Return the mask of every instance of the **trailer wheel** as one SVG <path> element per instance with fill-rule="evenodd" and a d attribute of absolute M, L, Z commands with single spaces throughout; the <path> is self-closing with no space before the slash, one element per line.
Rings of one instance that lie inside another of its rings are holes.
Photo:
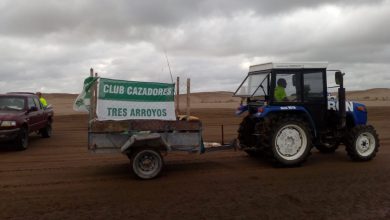
<path fill-rule="evenodd" d="M 161 172 L 164 164 L 163 159 L 159 151 L 157 151 L 153 149 L 139 149 L 132 154 L 131 159 L 132 170 L 136 176 L 142 179 L 152 179 L 158 176 Z"/>
<path fill-rule="evenodd" d="M 286 166 L 295 166 L 305 162 L 310 154 L 311 146 L 311 135 L 306 124 L 302 119 L 293 117 L 287 117 L 279 121 L 275 127 L 274 132 L 272 136 L 271 148 L 273 157 L 279 164 Z"/>
<path fill-rule="evenodd" d="M 346 144 L 346 150 L 350 158 L 355 161 L 367 161 L 373 159 L 378 151 L 379 147 L 379 140 L 378 135 L 375 130 L 373 126 L 369 125 L 360 125 L 351 129 L 351 130 L 347 135 L 346 141 L 345 146 Z"/>

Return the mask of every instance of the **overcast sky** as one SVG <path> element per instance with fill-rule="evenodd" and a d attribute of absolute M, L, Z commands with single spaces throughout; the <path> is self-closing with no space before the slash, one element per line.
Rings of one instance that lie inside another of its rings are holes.
<path fill-rule="evenodd" d="M 239 0 L 195 0 L 191 1 L 177 0 L 68 0 L 64 1 L 36 0 L 0 0 L 0 92 L 19 91 L 30 91 L 79 93 L 82 87 L 83 79 L 89 75 L 89 68 L 93 67 L 102 77 L 141 81 L 171 82 L 164 51 L 167 53 L 174 79 L 179 75 L 183 81 L 191 77 L 192 91 L 234 91 L 247 74 L 249 65 L 267 62 L 296 61 L 326 61 L 330 63 L 329 68 L 339 68 L 346 72 L 346 86 L 348 90 L 356 90 L 381 87 L 390 88 L 390 0 L 288 0 Z"/>

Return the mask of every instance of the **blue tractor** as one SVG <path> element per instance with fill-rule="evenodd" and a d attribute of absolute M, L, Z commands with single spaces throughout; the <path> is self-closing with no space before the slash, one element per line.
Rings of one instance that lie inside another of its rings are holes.
<path fill-rule="evenodd" d="M 346 101 L 343 83 L 343 73 L 338 70 L 327 70 L 327 63 L 305 62 L 307 63 L 268 63 L 251 66 L 248 74 L 233 96 L 242 98 L 246 103 L 242 103 L 237 110 L 237 114 L 248 113 L 241 123 L 238 132 L 238 146 L 252 156 L 263 156 L 270 159 L 276 163 L 285 166 L 297 166 L 306 161 L 313 146 L 323 153 L 330 153 L 335 152 L 339 145 L 344 144 L 348 155 L 353 161 L 367 161 L 373 159 L 378 151 L 379 145 L 378 135 L 373 126 L 367 124 L 367 110 L 365 105 L 356 102 Z M 327 73 L 334 72 L 336 86 L 338 90 L 337 98 L 328 94 Z"/>

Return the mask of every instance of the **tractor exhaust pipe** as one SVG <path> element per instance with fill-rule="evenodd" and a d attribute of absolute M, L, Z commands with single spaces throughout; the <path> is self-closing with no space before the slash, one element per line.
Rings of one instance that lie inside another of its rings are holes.
<path fill-rule="evenodd" d="M 343 77 L 344 73 L 342 73 L 339 71 L 338 70 L 335 74 L 336 84 L 337 84 L 341 87 L 338 90 L 338 95 L 339 113 L 339 129 L 345 128 L 346 126 L 346 94 L 345 89 L 343 83 Z"/>

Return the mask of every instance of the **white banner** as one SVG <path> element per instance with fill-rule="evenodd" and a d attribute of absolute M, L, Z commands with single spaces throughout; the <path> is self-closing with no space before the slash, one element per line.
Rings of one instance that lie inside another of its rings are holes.
<path fill-rule="evenodd" d="M 107 79 L 105 78 L 100 78 L 98 86 L 98 94 L 96 114 L 98 120 L 116 120 L 141 119 L 176 120 L 174 101 L 174 84 L 147 82 L 128 81 Z"/>
<path fill-rule="evenodd" d="M 174 102 L 136 102 L 105 100 L 98 100 L 97 109 L 97 114 L 98 120 L 114 120 L 137 119 L 149 119 L 176 120 L 174 105 Z"/>

